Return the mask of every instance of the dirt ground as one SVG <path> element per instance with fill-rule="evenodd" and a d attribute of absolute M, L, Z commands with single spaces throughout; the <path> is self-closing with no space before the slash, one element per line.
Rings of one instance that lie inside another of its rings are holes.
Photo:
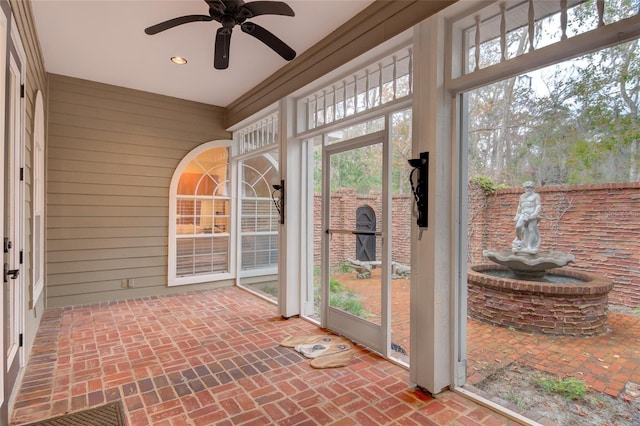
<path fill-rule="evenodd" d="M 540 383 L 545 380 L 558 379 L 545 372 L 513 362 L 495 371 L 473 387 L 478 394 L 530 419 L 545 425 L 580 426 L 640 426 L 640 385 L 628 382 L 622 393 L 617 398 L 589 389 L 583 397 L 571 400 L 560 394 L 547 391 Z M 622 306 L 608 305 L 611 312 L 640 317 L 640 310 Z"/>
<path fill-rule="evenodd" d="M 482 396 L 530 419 L 540 423 L 567 426 L 602 426 L 607 425 L 618 426 L 629 425 L 635 426 L 640 424 L 640 388 L 636 385 L 627 387 L 620 397 L 614 398 L 607 395 L 589 390 L 584 396 L 573 400 L 566 397 L 561 394 L 547 391 L 539 382 L 556 378 L 543 372 L 516 363 L 512 363 L 499 370 L 476 385 L 477 393 Z"/>

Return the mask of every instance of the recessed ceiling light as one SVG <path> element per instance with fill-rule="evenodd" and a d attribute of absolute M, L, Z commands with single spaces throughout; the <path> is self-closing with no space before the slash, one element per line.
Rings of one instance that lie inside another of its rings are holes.
<path fill-rule="evenodd" d="M 176 57 L 171 57 L 171 61 L 176 64 L 183 65 L 187 63 L 187 61 L 185 58 L 178 56 L 174 56 Z"/>

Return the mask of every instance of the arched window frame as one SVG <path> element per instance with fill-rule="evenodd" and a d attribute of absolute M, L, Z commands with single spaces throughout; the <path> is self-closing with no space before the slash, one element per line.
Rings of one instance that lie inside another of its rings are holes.
<path fill-rule="evenodd" d="M 232 152 L 233 140 L 218 140 L 205 143 L 195 148 L 185 156 L 176 168 L 170 184 L 169 205 L 168 260 L 168 285 L 173 286 L 217 281 L 235 279 L 237 253 L 236 249 L 236 226 L 235 213 L 236 187 L 233 183 L 237 174 L 236 169 L 236 162 L 232 161 Z M 229 215 L 228 249 L 229 257 L 228 267 L 226 272 L 177 276 L 177 264 L 176 260 L 177 248 L 177 235 L 176 221 L 177 215 L 176 211 L 178 198 L 177 193 L 180 178 L 188 165 L 202 153 L 215 148 L 226 148 L 230 151 L 228 156 L 229 172 L 229 206 L 230 210 Z"/>
<path fill-rule="evenodd" d="M 255 192 L 255 186 L 259 183 L 266 184 L 270 189 L 272 184 L 278 182 L 275 180 L 279 175 L 279 165 L 276 157 L 270 155 L 273 149 L 268 151 L 262 150 L 260 153 L 241 159 L 238 164 L 239 170 L 239 181 L 240 185 L 238 214 L 243 222 L 246 218 L 244 208 L 244 202 L 255 201 L 267 202 L 270 208 L 268 214 L 271 217 L 270 230 L 266 231 L 256 229 L 252 231 L 247 231 L 243 230 L 244 226 L 239 226 L 239 249 L 240 263 L 244 263 L 243 258 L 245 254 L 242 242 L 242 237 L 249 236 L 263 237 L 269 235 L 277 239 L 279 223 L 279 217 L 271 198 L 258 197 Z M 240 277 L 277 274 L 277 241 L 275 241 L 276 259 L 267 266 L 243 269 L 243 265 L 240 265 Z M 270 165 L 269 170 L 256 170 L 251 166 L 246 164 L 246 161 L 256 157 L 263 157 Z M 249 182 L 245 181 L 244 168 L 252 168 L 260 177 L 256 182 Z M 264 216 L 265 212 L 262 212 L 262 217 L 258 218 L 257 212 L 254 220 L 267 220 Z M 251 189 L 253 196 L 244 193 L 244 189 Z M 273 180 L 269 180 L 267 176 L 271 176 Z"/>

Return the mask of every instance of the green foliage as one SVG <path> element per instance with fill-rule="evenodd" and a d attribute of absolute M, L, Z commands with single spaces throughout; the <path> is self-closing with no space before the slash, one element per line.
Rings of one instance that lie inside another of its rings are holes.
<path fill-rule="evenodd" d="M 341 188 L 355 189 L 358 194 L 367 194 L 371 191 L 382 191 L 382 171 L 381 167 L 383 154 L 380 144 L 365 148 L 359 148 L 332 155 L 331 160 L 331 191 Z M 408 178 L 411 169 L 406 160 L 411 159 L 412 140 L 411 136 L 412 114 L 412 108 L 396 112 L 391 116 L 392 158 L 391 170 L 392 176 L 391 183 L 393 194 L 410 194 L 410 186 Z M 331 134 L 337 141 L 364 135 L 368 133 L 382 129 L 384 122 L 380 120 L 373 121 L 343 129 Z M 314 147 L 313 160 L 314 191 L 318 193 L 322 192 L 322 153 L 321 144 L 317 143 Z"/>
<path fill-rule="evenodd" d="M 352 293 L 332 293 L 330 297 L 330 305 L 336 308 L 338 308 L 359 317 L 365 318 L 368 316 L 363 307 L 362 303 L 356 299 Z"/>
<path fill-rule="evenodd" d="M 334 278 L 333 278 L 331 279 L 330 280 L 330 293 L 341 293 L 346 292 L 346 288 L 345 287 L 341 282 Z"/>
<path fill-rule="evenodd" d="M 572 400 L 583 398 L 587 392 L 587 387 L 581 380 L 571 377 L 565 379 L 559 378 L 541 379 L 536 383 L 548 392 L 557 393 L 563 396 L 565 399 Z"/>
<path fill-rule="evenodd" d="M 344 262 L 342 262 L 339 267 L 341 272 L 348 272 L 352 271 L 353 268 Z"/>
<path fill-rule="evenodd" d="M 278 288 L 276 285 L 264 284 L 260 289 L 260 291 L 271 296 L 276 297 L 277 297 L 278 293 Z"/>
<path fill-rule="evenodd" d="M 518 407 L 522 409 L 526 409 L 527 405 L 523 396 L 517 392 L 511 390 L 501 395 L 501 397 L 508 401 L 509 401 Z"/>
<path fill-rule="evenodd" d="M 503 187 L 503 185 L 496 185 L 494 181 L 489 177 L 484 176 L 481 176 L 470 179 L 472 184 L 478 185 L 482 188 L 484 193 L 488 195 L 493 194 L 499 189 Z"/>
<path fill-rule="evenodd" d="M 365 310 L 354 291 L 350 290 L 343 284 L 333 277 L 330 281 L 330 306 L 340 309 L 362 318 L 366 318 L 370 315 Z M 320 294 L 320 285 L 315 286 L 314 292 L 315 306 L 319 306 Z"/>
<path fill-rule="evenodd" d="M 469 92 L 468 159 L 470 177 L 482 176 L 515 188 L 528 179 L 545 184 L 577 184 L 640 181 L 640 41 L 636 39 L 545 68 L 491 84 Z M 592 1 L 572 9 L 573 15 L 568 25 L 572 28 L 597 26 L 596 9 Z M 613 0 L 608 2 L 606 14 L 612 22 L 637 14 L 637 0 Z M 526 32 L 512 34 L 521 38 L 509 41 L 519 52 L 523 42 L 528 42 Z M 481 56 L 500 55 L 500 50 L 488 44 Z M 488 62 L 499 62 L 496 57 Z M 554 31 L 553 27 L 541 31 Z"/>

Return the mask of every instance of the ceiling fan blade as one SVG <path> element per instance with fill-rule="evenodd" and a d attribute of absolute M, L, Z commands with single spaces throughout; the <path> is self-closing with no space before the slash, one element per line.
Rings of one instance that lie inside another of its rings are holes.
<path fill-rule="evenodd" d="M 283 2 L 277 1 L 256 1 L 252 2 L 246 3 L 239 9 L 243 13 L 243 9 L 247 9 L 252 15 L 245 17 L 248 18 L 255 16 L 271 14 L 272 15 L 295 16 L 295 14 L 291 7 L 287 4 Z"/>
<path fill-rule="evenodd" d="M 280 39 L 272 33 L 264 28 L 254 23 L 246 22 L 241 25 L 242 31 L 258 39 L 271 48 L 283 58 L 288 61 L 294 59 L 296 55 L 295 51 Z"/>
<path fill-rule="evenodd" d="M 144 32 L 149 35 L 153 35 L 166 30 L 182 24 L 200 21 L 211 21 L 215 18 L 207 15 L 188 15 L 185 16 L 174 18 L 146 28 Z"/>
<path fill-rule="evenodd" d="M 219 28 L 216 35 L 214 57 L 214 69 L 227 69 L 229 64 L 229 57 L 230 45 L 232 30 L 224 28 Z"/>

